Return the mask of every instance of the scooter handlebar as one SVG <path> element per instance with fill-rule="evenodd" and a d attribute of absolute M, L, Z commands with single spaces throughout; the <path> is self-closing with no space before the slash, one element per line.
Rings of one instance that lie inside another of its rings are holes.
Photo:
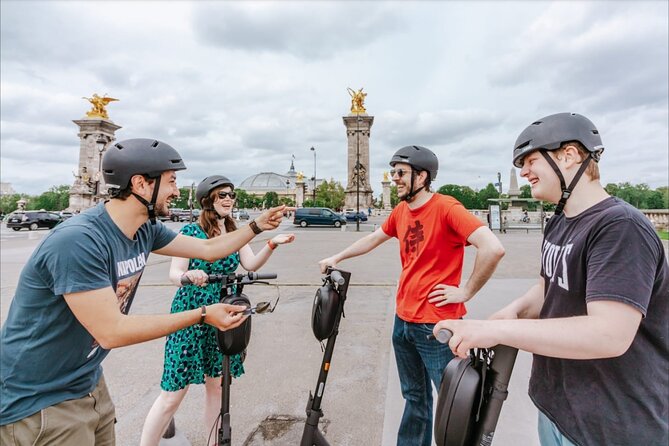
<path fill-rule="evenodd" d="M 345 281 L 345 280 L 339 271 L 335 270 L 333 270 L 330 274 L 330 279 L 331 277 L 332 281 L 339 285 L 344 285 Z"/>
<path fill-rule="evenodd" d="M 263 273 L 249 272 L 246 274 L 242 274 L 238 275 L 232 280 L 230 282 L 240 279 L 244 279 L 248 278 L 248 281 L 256 281 L 263 280 L 276 279 L 278 274 L 272 273 Z M 207 282 L 209 283 L 220 282 L 226 280 L 230 280 L 227 275 L 217 274 L 209 274 Z M 182 286 L 188 285 L 192 284 L 191 280 L 185 275 L 180 278 L 180 282 Z"/>

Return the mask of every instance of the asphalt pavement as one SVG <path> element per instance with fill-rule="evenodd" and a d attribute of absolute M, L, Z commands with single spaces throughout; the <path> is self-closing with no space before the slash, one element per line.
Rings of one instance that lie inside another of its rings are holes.
<path fill-rule="evenodd" d="M 295 242 L 278 248 L 261 271 L 278 273 L 274 286 L 248 286 L 246 292 L 252 302 L 281 298 L 275 313 L 254 316 L 252 335 L 245 364 L 246 374 L 233 381 L 231 389 L 232 445 L 299 445 L 309 392 L 314 390 L 322 358 L 321 345 L 311 333 L 310 320 L 313 297 L 321 282 L 317 261 L 336 252 L 378 227 L 382 217 L 374 217 L 357 232 L 353 223 L 343 230 L 331 228 L 300 228 L 286 222 L 278 230 L 297 234 Z M 397 240 L 391 240 L 365 256 L 343 262 L 339 267 L 352 273 L 347 302 L 322 403 L 324 435 L 332 445 L 393 445 L 403 406 L 390 340 L 394 311 L 394 295 L 400 268 Z M 102 365 L 117 411 L 117 442 L 121 445 L 138 444 L 144 419 L 158 393 L 162 367 L 164 339 L 113 350 Z M 499 235 L 507 253 L 492 279 L 468 305 L 469 317 L 486 317 L 530 287 L 538 279 L 541 235 L 537 232 L 522 232 Z M 495 445 L 537 445 L 536 412 L 526 393 L 531 361 L 531 355 L 519 353 L 510 384 L 509 397 L 504 406 L 494 441 Z M 4 225 L 0 233 L 1 287 L 1 312 L 4 321 L 21 268 L 36 245 L 47 232 L 7 231 Z M 131 311 L 135 314 L 167 313 L 176 288 L 167 281 L 170 258 L 154 255 L 150 257 Z M 192 386 L 176 416 L 177 436 L 162 445 L 205 445 L 210 430 L 202 424 L 204 397 L 203 386 Z M 474 248 L 467 248 L 463 281 L 470 274 L 475 253 Z M 255 252 L 273 233 L 262 233 L 250 244 Z M 181 224 L 167 223 L 176 229 Z"/>

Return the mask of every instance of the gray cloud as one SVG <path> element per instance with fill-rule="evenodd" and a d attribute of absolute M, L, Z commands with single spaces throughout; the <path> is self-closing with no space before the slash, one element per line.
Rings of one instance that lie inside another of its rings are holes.
<path fill-rule="evenodd" d="M 0 92 L 2 178 L 19 191 L 37 194 L 56 184 L 71 184 L 78 159 L 79 141 L 73 119 L 81 118 L 91 105 L 80 97 L 106 93 L 122 100 L 109 106 L 110 117 L 122 127 L 116 138 L 150 137 L 169 142 L 181 152 L 189 168 L 178 176 L 183 186 L 218 171 L 238 182 L 260 171 L 286 172 L 294 153 L 296 169 L 311 177 L 313 167 L 312 145 L 316 148 L 318 176 L 346 182 L 346 136 L 342 118 L 351 106 L 346 87 L 363 88 L 369 93 L 366 104 L 376 123 L 372 129 L 370 171 L 376 193 L 391 154 L 405 144 L 423 144 L 438 152 L 442 166 L 437 185 L 454 182 L 482 188 L 501 171 L 507 184 L 511 147 L 518 133 L 533 120 L 554 112 L 575 111 L 586 114 L 600 127 L 607 149 L 602 164 L 603 182 L 648 182 L 653 188 L 666 183 L 668 166 L 667 5 L 662 2 L 368 2 L 171 2 L 2 2 Z"/>
<path fill-rule="evenodd" d="M 362 47 L 398 30 L 399 19 L 396 14 L 387 4 L 375 3 L 358 4 L 351 2 L 342 7 L 336 3 L 322 2 L 315 3 L 299 1 L 297 2 L 223 2 L 198 5 L 194 12 L 194 30 L 198 39 L 205 43 L 224 48 L 257 52 L 279 52 L 306 59 L 326 59 L 337 53 Z"/>

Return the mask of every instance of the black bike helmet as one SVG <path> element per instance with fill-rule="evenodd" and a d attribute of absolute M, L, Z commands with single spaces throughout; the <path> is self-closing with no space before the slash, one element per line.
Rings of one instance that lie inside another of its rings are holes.
<path fill-rule="evenodd" d="M 317 290 L 312 309 L 312 329 L 315 336 L 320 342 L 330 337 L 334 331 L 338 313 L 340 306 L 340 295 L 335 291 L 330 283 L 326 283 Z"/>
<path fill-rule="evenodd" d="M 227 186 L 234 190 L 234 185 L 231 180 L 224 176 L 220 175 L 213 175 L 205 178 L 199 183 L 195 194 L 196 200 L 204 210 L 206 208 L 203 203 L 203 199 L 209 196 L 212 190 L 220 187 Z"/>
<path fill-rule="evenodd" d="M 250 341 L 251 329 L 251 317 L 249 317 L 240 325 L 233 329 L 222 331 L 217 329 L 217 340 L 219 348 L 222 354 L 230 356 L 230 355 L 241 354 L 247 347 Z M 242 294 L 234 294 L 223 299 L 222 303 L 233 305 L 239 305 L 247 307 L 251 306 L 250 301 L 246 295 Z"/>
<path fill-rule="evenodd" d="M 171 170 L 184 170 L 186 167 L 179 153 L 171 146 L 163 142 L 153 139 L 137 138 L 118 142 L 107 149 L 102 160 L 102 170 L 104 181 L 110 190 L 110 194 L 113 198 L 119 191 L 128 187 L 131 178 L 135 175 L 145 175 L 155 180 L 156 182 L 151 203 L 136 194 L 132 194 L 147 207 L 151 221 L 155 224 L 155 205 L 160 185 L 160 177 L 163 172 Z"/>
<path fill-rule="evenodd" d="M 430 181 L 434 181 L 437 175 L 439 163 L 436 155 L 430 150 L 421 146 L 414 145 L 403 147 L 394 153 L 389 164 L 392 168 L 397 163 L 403 163 L 408 164 L 412 167 L 410 189 L 409 193 L 401 200 L 410 201 L 419 192 L 424 188 L 422 187 L 414 191 L 414 180 L 416 172 L 424 171 L 428 172 Z"/>
<path fill-rule="evenodd" d="M 562 211 L 566 202 L 591 159 L 598 162 L 604 149 L 599 132 L 595 126 L 588 118 L 576 113 L 560 113 L 550 115 L 532 123 L 519 135 L 514 146 L 513 159 L 514 166 L 522 169 L 524 157 L 533 152 L 538 150 L 553 169 L 560 180 L 562 192 L 562 196 L 556 207 L 555 214 L 559 215 Z M 577 141 L 589 152 L 589 156 L 585 159 L 568 187 L 567 186 L 562 173 L 555 162 L 546 152 L 557 150 L 564 144 L 572 141 Z"/>

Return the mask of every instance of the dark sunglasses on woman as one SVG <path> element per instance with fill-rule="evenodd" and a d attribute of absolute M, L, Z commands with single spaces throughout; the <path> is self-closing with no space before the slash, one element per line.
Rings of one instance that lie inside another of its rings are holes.
<path fill-rule="evenodd" d="M 236 198 L 236 194 L 234 191 L 230 192 L 219 191 L 217 194 L 220 199 L 224 199 L 228 197 L 233 200 Z"/>

